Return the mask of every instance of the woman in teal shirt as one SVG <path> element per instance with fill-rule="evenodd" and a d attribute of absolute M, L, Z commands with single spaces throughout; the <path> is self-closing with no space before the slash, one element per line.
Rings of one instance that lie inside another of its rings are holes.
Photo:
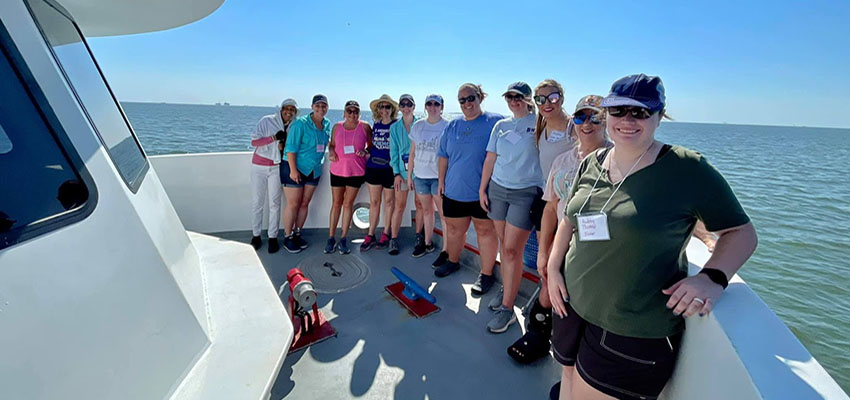
<path fill-rule="evenodd" d="M 283 218 L 286 237 L 284 241 L 284 248 L 291 253 L 297 253 L 308 246 L 307 242 L 302 239 L 300 233 L 308 215 L 308 208 L 322 173 L 322 166 L 325 158 L 326 148 L 330 138 L 331 122 L 326 116 L 328 109 L 328 102 L 327 97 L 321 94 L 316 94 L 312 100 L 311 113 L 297 119 L 290 128 L 284 148 L 290 172 L 289 177 L 281 177 L 286 201 Z"/>
<path fill-rule="evenodd" d="M 410 188 L 407 183 L 409 161 L 410 143 L 409 135 L 411 126 L 418 119 L 414 116 L 415 104 L 412 94 L 402 94 L 399 99 L 399 108 L 403 116 L 390 126 L 390 162 L 394 176 L 394 199 L 395 203 L 391 220 L 391 236 L 388 253 L 396 256 L 399 252 L 398 237 L 403 216 L 406 210 L 407 201 Z M 422 215 L 420 207 L 416 206 L 417 227 L 421 226 Z M 419 238 L 417 229 L 417 244 Z"/>

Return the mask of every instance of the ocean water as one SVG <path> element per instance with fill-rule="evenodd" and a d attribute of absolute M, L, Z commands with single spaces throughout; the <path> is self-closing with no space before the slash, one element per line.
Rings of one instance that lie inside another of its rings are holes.
<path fill-rule="evenodd" d="M 850 392 L 850 246 L 850 188 L 845 175 L 850 159 L 850 129 L 756 126 L 664 122 L 657 132 L 659 140 L 700 151 L 724 174 L 754 223 L 759 235 L 758 250 L 739 273 L 846 391 Z M 250 150 L 250 134 L 260 117 L 276 112 L 274 107 L 265 107 L 122 103 L 125 110 L 146 152 L 150 155 Z M 335 122 L 342 119 L 342 110 L 330 110 L 327 117 Z M 368 111 L 361 116 L 366 120 L 370 120 Z"/>

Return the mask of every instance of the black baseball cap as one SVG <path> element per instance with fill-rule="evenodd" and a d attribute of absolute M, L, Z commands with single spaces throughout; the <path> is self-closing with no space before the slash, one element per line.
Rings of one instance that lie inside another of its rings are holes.
<path fill-rule="evenodd" d="M 354 100 L 350 100 L 345 103 L 344 110 L 349 108 L 352 107 L 358 109 L 356 110 L 360 110 L 360 106 L 358 102 Z"/>
<path fill-rule="evenodd" d="M 312 100 L 311 105 L 315 105 L 316 103 L 321 102 L 325 103 L 326 105 L 328 104 L 328 100 L 326 96 L 322 94 L 317 94 L 313 96 Z"/>
<path fill-rule="evenodd" d="M 657 112 L 664 109 L 666 101 L 665 90 L 661 78 L 656 76 L 650 76 L 643 74 L 636 74 L 624 77 L 614 82 L 609 93 L 601 102 L 601 107 L 634 106 L 643 107 L 648 109 L 653 112 Z"/>

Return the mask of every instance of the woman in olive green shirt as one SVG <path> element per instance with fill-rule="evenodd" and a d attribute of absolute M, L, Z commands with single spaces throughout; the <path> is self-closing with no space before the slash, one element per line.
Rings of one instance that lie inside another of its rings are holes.
<path fill-rule="evenodd" d="M 683 317 L 708 314 L 719 300 L 728 281 L 752 254 L 757 244 L 755 229 L 725 179 L 697 152 L 655 141 L 654 133 L 665 113 L 664 88 L 660 78 L 638 74 L 618 79 L 601 105 L 607 112 L 607 129 L 615 147 L 598 150 L 583 160 L 571 189 L 565 217 L 560 223 L 547 266 L 549 291 L 555 313 L 552 343 L 556 359 L 564 365 L 560 393 L 562 399 L 656 398 L 672 374 L 684 326 Z M 688 277 L 686 247 L 697 221 L 702 221 L 708 230 L 719 236 L 714 251 L 700 274 Z"/>

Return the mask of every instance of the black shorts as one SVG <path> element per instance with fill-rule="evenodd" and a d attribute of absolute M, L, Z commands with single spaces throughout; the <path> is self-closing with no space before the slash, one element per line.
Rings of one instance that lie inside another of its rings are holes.
<path fill-rule="evenodd" d="M 358 176 L 346 177 L 335 175 L 331 173 L 330 182 L 331 187 L 347 187 L 360 188 L 363 184 L 365 180 L 365 176 Z"/>
<path fill-rule="evenodd" d="M 443 212 L 445 217 L 450 218 L 461 218 L 470 217 L 480 219 L 489 219 L 486 212 L 481 207 L 479 201 L 465 202 L 453 200 L 444 195 L 442 198 L 443 200 Z"/>
<path fill-rule="evenodd" d="M 610 396 L 620 399 L 654 399 L 660 394 L 672 374 L 680 347 L 682 333 L 665 338 L 653 339 L 629 337 L 618 335 L 586 321 L 575 312 L 567 302 L 568 317 L 562 318 L 553 313 L 553 328 L 552 343 L 554 358 L 563 365 L 570 366 L 575 365 L 577 371 L 583 380 L 596 389 Z"/>
<path fill-rule="evenodd" d="M 394 189 L 394 180 L 395 176 L 393 172 L 392 168 L 372 168 L 366 167 L 365 174 L 365 182 L 371 185 L 379 185 L 387 189 Z"/>

